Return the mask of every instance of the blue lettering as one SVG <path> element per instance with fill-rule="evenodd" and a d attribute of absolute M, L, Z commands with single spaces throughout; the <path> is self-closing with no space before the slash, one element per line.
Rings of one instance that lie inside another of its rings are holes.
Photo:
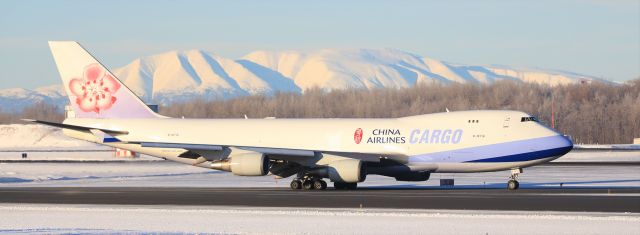
<path fill-rule="evenodd" d="M 451 136 L 452 131 L 449 129 L 445 130 L 444 131 L 441 139 L 441 143 L 446 144 L 448 144 L 450 142 Z"/>
<path fill-rule="evenodd" d="M 429 130 L 428 129 L 424 130 L 424 131 L 419 142 L 422 143 L 429 143 L 428 136 L 429 138 L 428 132 L 429 134 Z"/>
<path fill-rule="evenodd" d="M 410 138 L 410 143 L 413 144 L 417 143 L 419 141 L 417 137 L 418 134 L 419 136 L 420 131 L 419 129 L 415 129 L 411 131 Z"/>
<path fill-rule="evenodd" d="M 460 129 L 456 129 L 458 130 L 455 130 L 452 136 L 452 143 L 456 144 L 460 142 L 463 131 Z"/>
<path fill-rule="evenodd" d="M 440 130 L 433 130 L 431 134 L 431 139 L 430 143 L 439 143 L 440 139 L 440 135 L 442 131 Z"/>
<path fill-rule="evenodd" d="M 431 131 L 428 129 L 420 130 L 422 129 L 414 129 L 410 131 L 409 143 L 414 144 L 420 143 L 421 144 L 438 144 L 436 143 L 445 144 L 456 144 L 460 142 L 462 137 L 463 131 L 462 129 L 456 129 L 455 131 L 450 129 L 439 130 L 437 129 Z"/>

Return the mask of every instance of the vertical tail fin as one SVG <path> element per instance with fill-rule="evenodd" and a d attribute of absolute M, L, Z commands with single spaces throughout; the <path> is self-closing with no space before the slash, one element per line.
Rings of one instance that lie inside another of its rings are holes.
<path fill-rule="evenodd" d="M 71 107 L 73 107 L 76 117 L 85 118 L 151 118 L 162 117 L 155 113 L 120 81 L 98 61 L 76 42 L 72 41 L 50 41 L 49 45 L 62 80 L 66 92 L 70 100 Z"/>

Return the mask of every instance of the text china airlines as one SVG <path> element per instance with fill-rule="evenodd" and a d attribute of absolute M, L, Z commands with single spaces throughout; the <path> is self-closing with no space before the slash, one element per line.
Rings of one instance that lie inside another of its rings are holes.
<path fill-rule="evenodd" d="M 440 130 L 442 129 L 435 129 L 431 130 L 427 129 L 414 129 L 409 132 L 409 138 L 402 134 L 400 129 L 374 129 L 370 132 L 370 136 L 366 137 L 365 143 L 391 143 L 402 144 L 406 143 L 415 144 L 456 144 L 460 142 L 463 132 L 461 129 L 454 130 L 448 129 Z M 358 145 L 363 138 L 363 130 L 359 127 L 354 134 L 354 140 Z"/>

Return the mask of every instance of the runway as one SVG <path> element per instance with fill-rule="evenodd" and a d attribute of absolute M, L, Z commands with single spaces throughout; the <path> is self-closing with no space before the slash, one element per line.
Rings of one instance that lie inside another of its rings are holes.
<path fill-rule="evenodd" d="M 503 189 L 385 189 L 368 188 L 351 191 L 293 191 L 283 188 L 143 188 L 121 187 L 83 187 L 79 188 L 65 187 L 37 187 L 0 188 L 0 203 L 37 203 L 60 204 L 107 204 L 130 205 L 188 205 L 221 206 L 274 207 L 354 208 L 438 209 L 475 210 L 499 210 L 599 212 L 640 212 L 640 188 L 595 189 L 521 189 L 513 192 Z"/>

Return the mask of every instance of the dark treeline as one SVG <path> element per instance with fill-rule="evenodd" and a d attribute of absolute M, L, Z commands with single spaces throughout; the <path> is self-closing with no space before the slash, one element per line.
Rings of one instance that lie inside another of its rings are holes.
<path fill-rule="evenodd" d="M 576 143 L 631 143 L 634 137 L 640 137 L 640 78 L 624 85 L 592 84 L 580 84 L 552 87 L 544 85 L 506 81 L 497 82 L 489 85 L 467 84 L 457 84 L 441 86 L 418 86 L 403 89 L 355 90 L 339 90 L 325 93 L 320 89 L 307 90 L 303 95 L 285 93 L 272 96 L 253 96 L 221 101 L 196 100 L 159 108 L 162 114 L 173 117 L 204 118 L 242 118 L 245 114 L 251 118 L 273 117 L 282 118 L 328 118 L 339 117 L 343 118 L 362 117 L 380 118 L 385 117 L 398 117 L 439 112 L 443 112 L 447 108 L 452 111 L 457 110 L 495 109 L 502 110 L 520 110 L 536 116 L 544 123 L 551 123 L 552 100 L 554 104 L 556 129 L 571 136 Z"/>
<path fill-rule="evenodd" d="M 310 118 L 397 117 L 442 112 L 447 108 L 452 111 L 461 110 L 495 109 L 502 110 L 520 110 L 536 116 L 544 123 L 551 123 L 552 100 L 554 104 L 556 129 L 571 136 L 576 143 L 602 144 L 609 143 L 630 143 L 634 137 L 640 137 L 640 78 L 623 85 L 593 84 L 578 84 L 552 87 L 543 85 L 502 81 L 488 85 L 466 84 L 418 86 L 401 89 L 357 90 L 340 90 L 325 92 L 320 89 L 311 89 L 302 94 L 281 93 L 271 96 L 252 96 L 226 100 L 195 100 L 159 108 L 162 114 L 173 117 L 202 118 L 241 118 L 245 115 L 251 118 L 275 117 L 280 118 Z M 38 103 L 17 114 L 0 112 L 0 123 L 17 123 L 19 119 L 24 118 L 58 121 L 64 119 L 59 107 L 42 103 Z"/>
<path fill-rule="evenodd" d="M 63 108 L 55 105 L 50 104 L 42 102 L 39 102 L 31 106 L 27 107 L 18 113 L 0 111 L 0 124 L 23 123 L 20 119 L 33 119 L 50 121 L 59 122 L 64 119 Z"/>

